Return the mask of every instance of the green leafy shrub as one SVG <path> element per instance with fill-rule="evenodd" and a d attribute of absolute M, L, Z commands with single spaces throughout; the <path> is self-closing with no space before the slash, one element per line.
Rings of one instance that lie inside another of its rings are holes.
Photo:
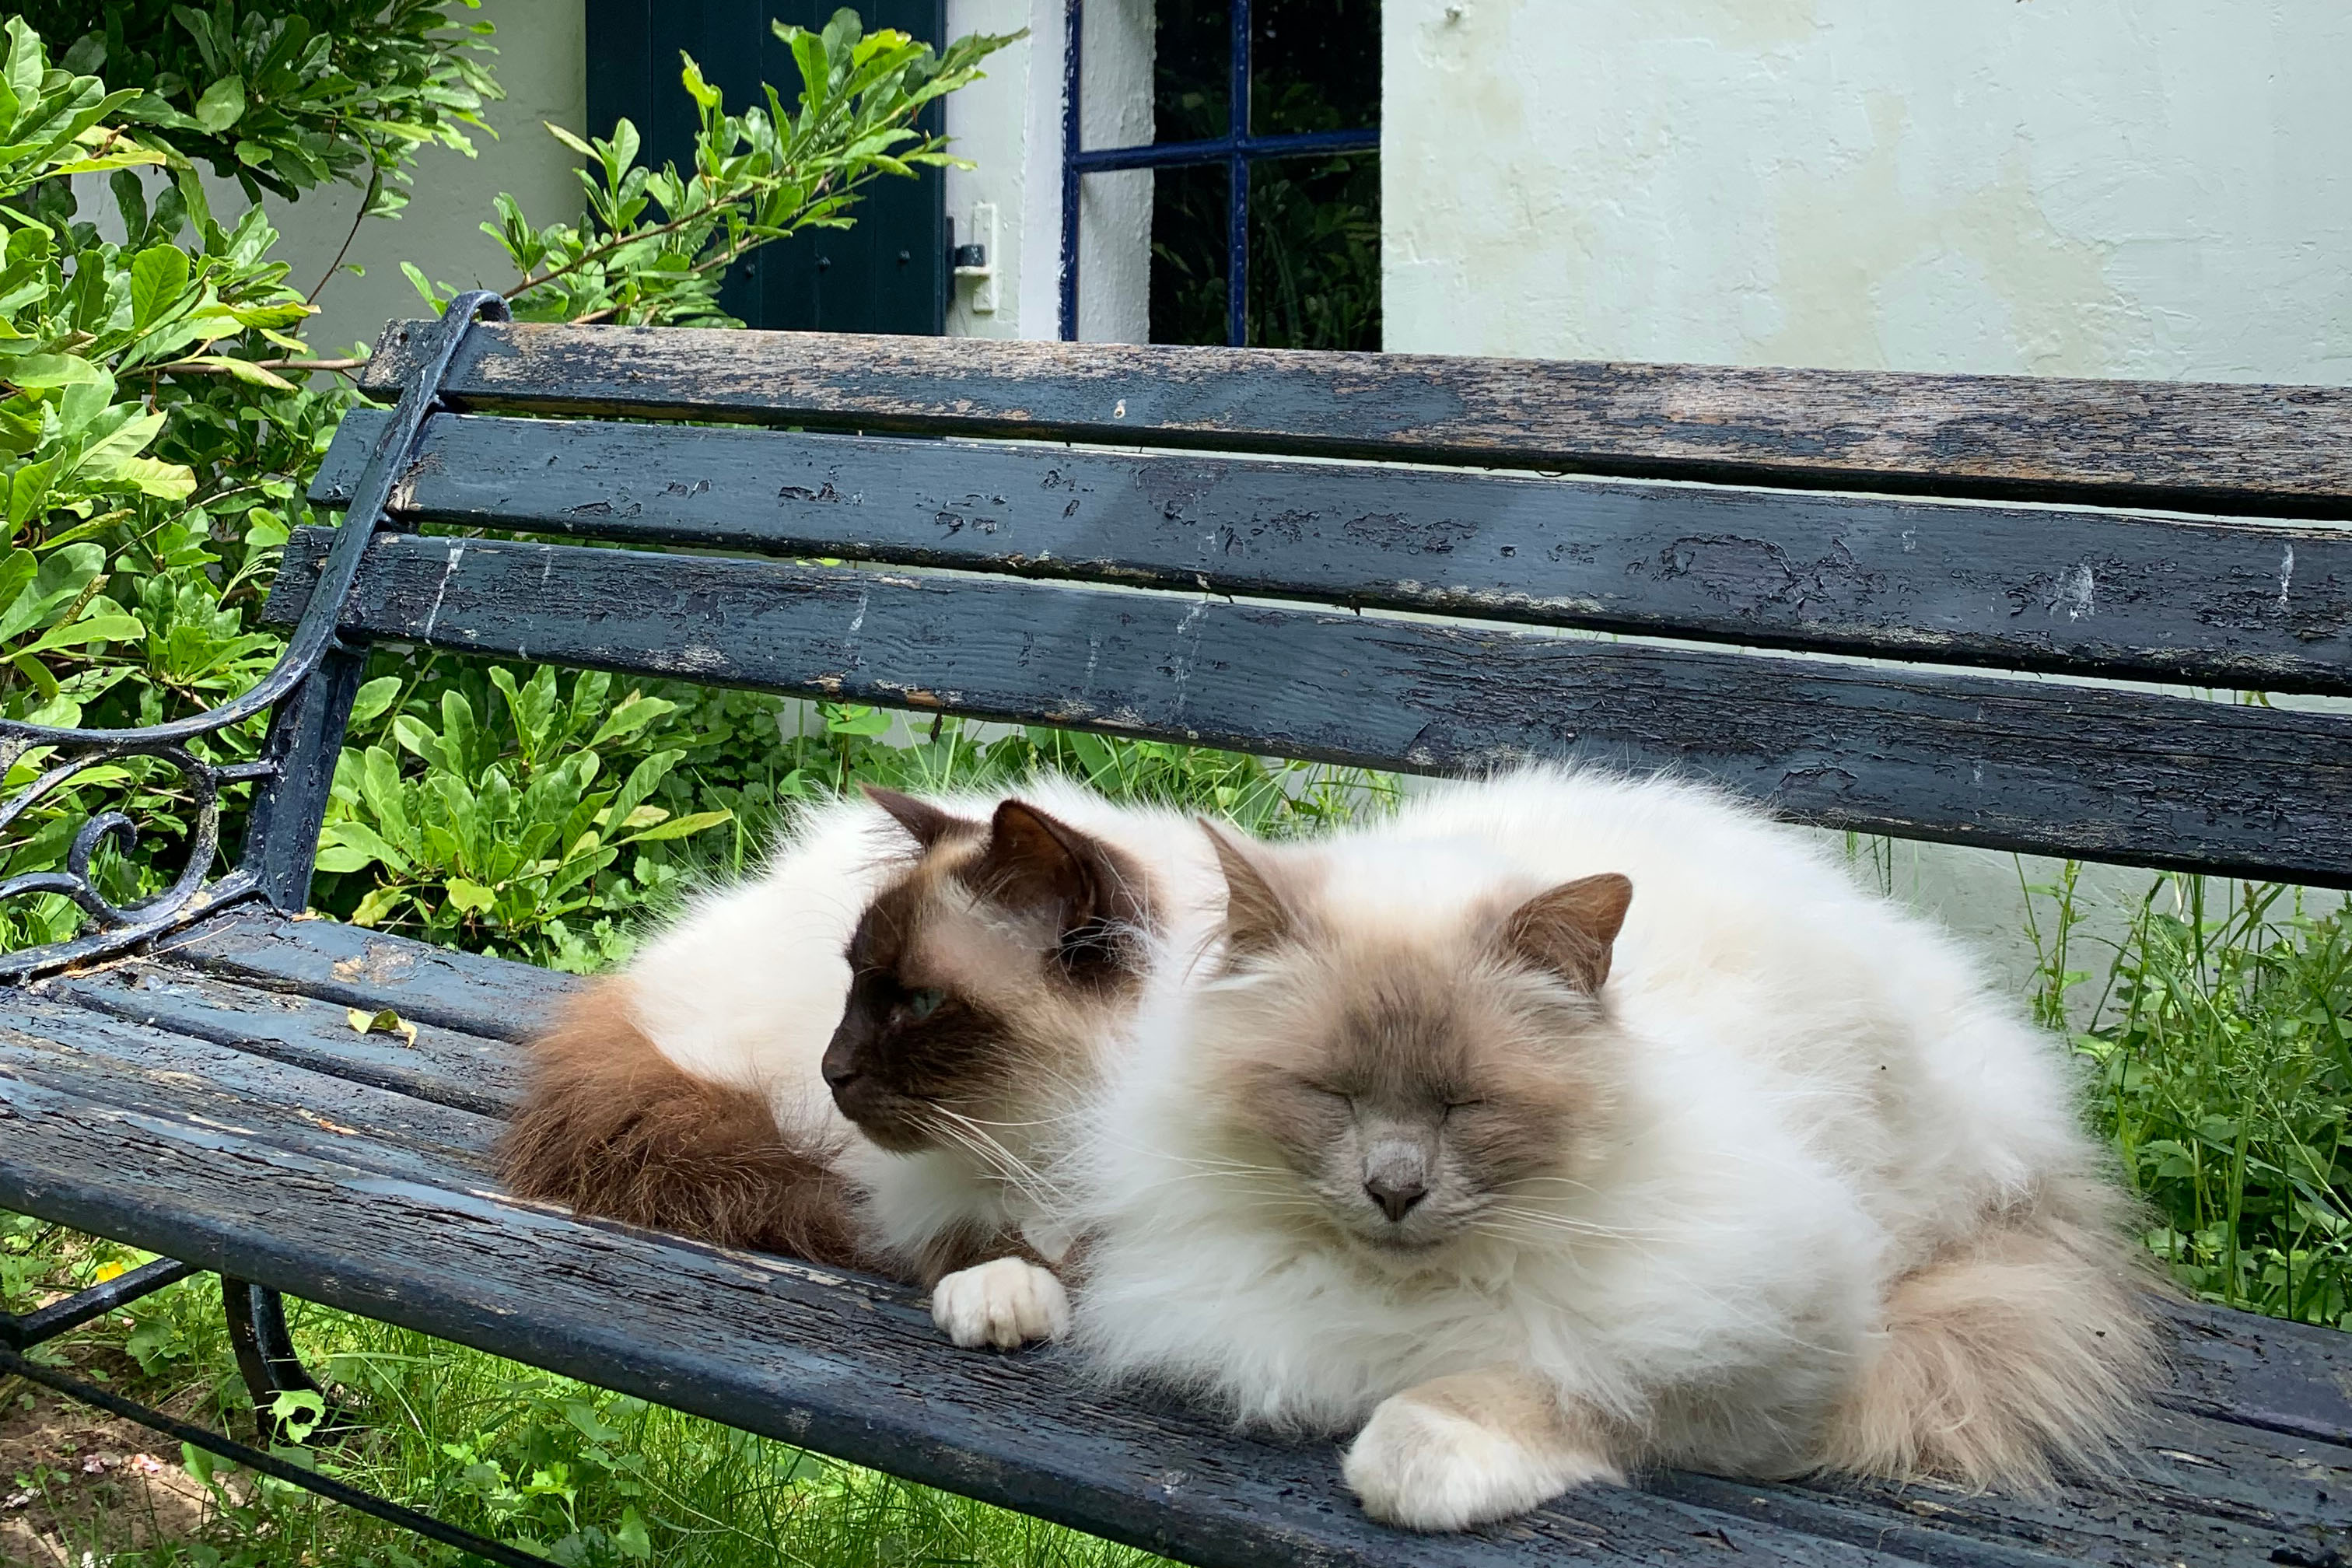
<path fill-rule="evenodd" d="M 126 95 L 123 121 L 148 127 L 182 154 L 242 184 L 249 199 L 264 190 L 286 199 L 335 180 L 367 184 L 366 213 L 382 216 L 405 201 L 397 185 L 420 144 L 439 143 L 471 154 L 467 130 L 484 130 L 478 112 L 484 101 L 502 96 L 487 68 L 488 24 L 452 25 L 452 0 L 214 0 L 209 6 L 166 0 L 29 0 L 21 12 L 30 27 L 61 52 L 68 70 L 103 75 Z M 479 0 L 453 0 L 471 11 Z"/>
<path fill-rule="evenodd" d="M 299 191 L 331 177 L 399 172 L 425 142 L 457 141 L 491 85 L 474 58 L 488 29 L 446 27 L 451 0 L 353 8 L 336 0 L 169 8 L 141 1 L 106 9 L 51 4 L 37 14 L 72 44 L 73 69 L 51 67 L 44 41 L 22 16 L 9 18 L 0 110 L 0 714 L 47 723 L 120 727 L 199 711 L 251 685 L 283 647 L 257 612 L 289 530 L 313 521 L 303 489 L 354 392 L 291 379 L 319 366 L 297 331 L 312 307 L 289 285 L 272 226 L 257 206 L 226 227 L 213 217 L 189 160 L 230 158 L 266 189 Z M 479 758 L 444 744 L 457 712 L 513 728 L 504 700 L 544 689 L 528 667 L 491 678 L 477 664 L 393 659 L 396 700 L 355 728 L 328 868 L 336 911 L 579 966 L 614 951 L 614 931 L 667 863 L 646 849 L 727 820 L 661 786 L 678 758 L 616 752 L 609 711 L 583 716 L 557 740 L 519 732 Z M 715 276 L 729 258 L 811 226 L 842 226 L 865 183 L 948 154 L 908 121 L 1004 39 L 966 38 L 940 52 L 842 11 L 821 33 L 782 28 L 807 79 L 798 101 L 730 116 L 688 61 L 683 77 L 704 118 L 692 170 L 649 172 L 617 155 L 585 172 L 593 209 L 585 224 L 530 229 L 509 198 L 498 204 L 520 272 L 509 292 L 528 317 L 716 321 Z M 95 862 L 100 887 L 119 905 L 158 891 L 180 874 L 194 820 L 189 785 L 167 762 L 136 759 L 89 768 L 28 810 L 0 840 L 0 872 L 54 870 L 92 810 L 125 809 L 143 837 L 109 837 Z M 0 910 L 0 942 L 12 946 L 70 936 L 83 917 L 63 896 L 41 895 Z M 69 175 L 108 173 L 121 244 L 79 214 Z M 209 763 L 250 759 L 263 733 L 259 719 L 190 747 Z M 520 859 L 487 827 L 509 797 L 536 816 Z M 7 758 L 6 790 L 23 790 L 54 759 L 38 750 Z M 111 59 L 138 85 L 111 91 L 88 68 Z M 234 847 L 247 786 L 229 792 L 224 840 Z M 138 179 L 139 164 L 167 166 L 160 185 Z M 601 147 L 634 145 L 625 124 Z"/>

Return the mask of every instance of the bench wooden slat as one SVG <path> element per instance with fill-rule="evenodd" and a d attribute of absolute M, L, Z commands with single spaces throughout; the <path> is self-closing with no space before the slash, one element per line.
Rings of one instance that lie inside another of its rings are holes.
<path fill-rule="evenodd" d="M 306 1070 L 255 1054 L 34 998 L 13 998 L 0 1013 L 0 1077 L 132 1110 L 194 1118 L 221 1134 L 357 1163 L 406 1179 L 478 1185 L 488 1178 L 499 1121 L 338 1077 Z"/>
<path fill-rule="evenodd" d="M 2173 1407 L 2336 1445 L 2352 1445 L 2352 1332 L 2269 1319 L 2201 1303 L 2167 1302 L 2162 1310 L 2174 1329 L 2176 1349 L 2170 1362 L 2174 1385 L 2165 1397 Z"/>
<path fill-rule="evenodd" d="M 262 909 L 226 911 L 154 945 L 154 956 L 266 989 L 293 992 L 346 1006 L 392 1007 L 411 1022 L 435 1025 L 482 1038 L 522 1042 L 540 1031 L 554 1004 L 582 984 L 580 978 L 506 960 L 442 948 L 399 936 L 327 921 L 289 921 Z"/>
<path fill-rule="evenodd" d="M 919 710 L 933 709 L 1409 771 L 1464 771 L 1525 753 L 1685 771 L 1830 826 L 2328 885 L 2352 885 L 2352 720 L 2061 683 L 1855 667 L 1786 656 L 1737 655 L 1245 605 L 1178 595 L 516 542 L 386 536 L 373 543 L 345 626 L 352 635 Z M 293 616 L 329 530 L 292 541 L 268 614 Z"/>
<path fill-rule="evenodd" d="M 1591 1489 L 1490 1534 L 1410 1541 L 1367 1522 L 1340 1487 L 1330 1444 L 1291 1447 L 1230 1436 L 1210 1423 L 1089 1392 L 1039 1359 L 958 1352 L 937 1334 L 917 1296 L 774 1261 L 671 1244 L 462 1191 L 385 1178 L 364 1168 L 0 1076 L 0 1201 L 264 1284 L 672 1405 L 759 1433 L 1204 1564 L 1391 1564 L 1405 1548 L 1419 1563 L 1503 1568 L 1545 1552 L 1557 1560 L 1669 1563 L 1702 1550 L 1710 1559 L 1860 1568 L 1897 1559 L 1634 1492 Z M 1972 1562 L 1956 1536 L 1954 1563 Z"/>
<path fill-rule="evenodd" d="M 477 326 L 459 353 L 446 387 L 453 406 L 633 416 L 1426 460 L 1637 475 L 2078 500 L 2092 496 L 2191 509 L 2342 515 L 2352 498 L 2352 389 L 1389 355 L 515 323 Z M 389 322 L 362 384 L 387 396 L 410 369 L 424 322 Z"/>
<path fill-rule="evenodd" d="M 750 430 L 444 416 L 432 421 L 392 510 L 401 521 L 1108 581 L 1685 637 L 2281 690 L 2352 692 L 2352 534 L 2336 529 L 1664 484 L 1514 478 L 1386 467 Z M 320 504 L 341 504 L 386 414 L 361 410 L 345 420 L 311 494 Z"/>
<path fill-rule="evenodd" d="M 44 985 L 43 994 L 111 1016 L 479 1114 L 505 1118 L 520 1100 L 526 1073 L 522 1054 L 512 1045 L 420 1023 L 413 1045 L 397 1034 L 360 1034 L 349 1024 L 348 1005 L 234 984 L 191 967 L 141 960 L 85 975 L 61 977 Z M 361 1009 L 369 1015 L 398 1004 L 387 1000 Z"/>

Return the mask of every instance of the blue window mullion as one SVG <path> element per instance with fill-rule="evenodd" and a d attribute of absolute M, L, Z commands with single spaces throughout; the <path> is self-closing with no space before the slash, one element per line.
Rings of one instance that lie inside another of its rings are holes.
<path fill-rule="evenodd" d="M 1381 132 L 1376 129 L 1309 132 L 1235 139 L 1231 136 L 1181 142 L 1168 142 L 1083 151 L 1076 153 L 1075 163 L 1080 173 L 1091 174 L 1139 168 L 1161 168 L 1223 162 L 1237 154 L 1251 161 L 1334 153 L 1378 151 Z"/>
<path fill-rule="evenodd" d="M 1080 157 L 1080 92 L 1083 0 L 1068 0 L 1066 25 L 1064 143 L 1061 262 L 1059 279 L 1059 336 L 1062 341 L 1077 340 Z"/>

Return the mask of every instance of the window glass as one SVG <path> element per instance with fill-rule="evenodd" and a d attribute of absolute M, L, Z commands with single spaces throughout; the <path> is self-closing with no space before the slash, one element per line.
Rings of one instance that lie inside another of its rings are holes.
<path fill-rule="evenodd" d="M 1250 345 L 1282 348 L 1377 351 L 1381 345 L 1381 288 L 1378 163 L 1376 154 L 1359 153 L 1336 157 L 1258 162 L 1250 166 L 1247 329 Z M 1160 340 L 1157 304 L 1160 281 L 1154 271 L 1154 341 Z"/>
<path fill-rule="evenodd" d="M 1262 136 L 1376 128 L 1380 119 L 1381 37 L 1376 0 L 1254 0 L 1251 9 L 1252 46 L 1251 134 Z"/>

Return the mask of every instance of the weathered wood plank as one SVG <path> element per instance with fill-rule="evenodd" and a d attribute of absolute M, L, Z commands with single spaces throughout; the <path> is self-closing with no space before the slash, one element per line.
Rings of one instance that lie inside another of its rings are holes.
<path fill-rule="evenodd" d="M 290 920 L 265 910 L 248 908 L 222 914 L 154 945 L 152 956 L 267 989 L 291 992 L 347 1006 L 392 1007 L 406 1019 L 488 1039 L 522 1043 L 540 1031 L 555 1004 L 583 983 L 578 978 L 513 962 L 442 948 L 398 936 L 327 921 Z"/>
<path fill-rule="evenodd" d="M 1515 1564 L 1529 1561 L 1680 1563 L 1691 1558 L 1830 1565 L 1888 1563 L 1896 1559 L 1635 1492 L 1594 1488 L 1507 1528 L 1460 1538 L 1407 1539 L 1368 1523 L 1341 1489 L 1330 1444 L 1293 1447 L 1232 1437 L 1212 1424 L 1092 1394 L 1045 1358 L 959 1353 L 936 1333 L 917 1297 L 781 1263 L 671 1245 L 478 1195 L 394 1180 L 192 1122 L 124 1110 L 0 1077 L 0 1202 L 288 1290 L 1200 1563 L 1257 1564 Z"/>
<path fill-rule="evenodd" d="M 2317 1554 L 2352 1543 L 2352 1450 L 2163 1412 L 2144 1423 L 2114 1468 L 2066 1479 L 2046 1494 L 1977 1493 L 1937 1484 L 1824 1479 L 1798 1485 L 1741 1482 L 1695 1475 L 1661 1476 L 1644 1484 L 1691 1503 L 1851 1538 L 1831 1510 L 1843 1510 L 1863 1521 L 1906 1520 L 1967 1539 L 2019 1545 L 2075 1562 L 2159 1563 L 2276 1561 L 2281 1543 Z"/>
<path fill-rule="evenodd" d="M 2352 533 L 2332 529 L 1695 486 L 1470 475 L 1374 466 L 677 426 L 442 416 L 432 421 L 391 509 L 401 521 L 1076 578 L 1734 642 L 2279 690 L 2352 691 Z M 312 490 L 314 500 L 339 505 L 384 415 L 362 409 L 348 417 Z"/>
<path fill-rule="evenodd" d="M 455 407 L 633 416 L 1423 460 L 1645 476 L 2057 499 L 2105 499 L 2194 509 L 2344 514 L 2352 495 L 2352 389 L 1647 364 L 512 323 L 476 327 L 452 367 L 445 393 Z M 362 384 L 387 396 L 409 368 L 423 322 L 388 322 Z"/>
<path fill-rule="evenodd" d="M 477 1187 L 489 1181 L 492 1146 L 502 1127 L 500 1121 L 161 1029 L 103 1016 L 81 1008 L 17 994 L 0 1011 L 0 1076 L 131 1110 L 194 1119 L 268 1145 L 352 1163 L 406 1179 Z"/>
<path fill-rule="evenodd" d="M 2352 1445 L 2352 1334 L 2198 1303 L 2163 1302 L 2160 1309 L 2173 1326 L 2172 1385 L 2164 1399 L 2171 1407 L 2336 1445 Z"/>
<path fill-rule="evenodd" d="M 229 983 L 191 967 L 141 960 L 118 964 L 94 973 L 59 977 L 39 986 L 42 995 L 289 1064 L 484 1115 L 506 1118 L 519 1100 L 528 1070 L 524 1053 L 516 1046 L 407 1019 L 417 1030 L 413 1045 L 397 1034 L 360 1034 L 349 1024 L 349 1005 Z"/>
<path fill-rule="evenodd" d="M 1868 831 L 2328 885 L 2352 885 L 2352 720 L 2099 688 L 1854 667 L 1783 656 L 1736 655 L 1097 589 L 510 542 L 388 536 L 373 545 L 345 626 L 355 635 L 929 710 L 945 710 L 1412 771 L 1468 771 L 1531 753 L 1704 776 L 1801 820 Z M 329 530 L 293 541 L 268 615 L 292 616 Z"/>

